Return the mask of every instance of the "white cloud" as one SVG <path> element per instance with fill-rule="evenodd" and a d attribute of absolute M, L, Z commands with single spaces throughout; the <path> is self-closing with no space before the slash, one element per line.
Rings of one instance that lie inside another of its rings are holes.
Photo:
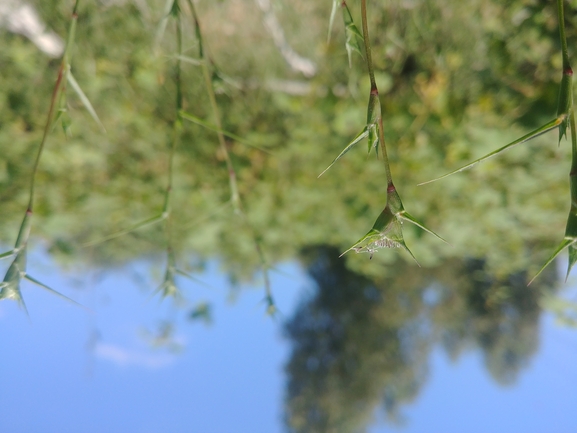
<path fill-rule="evenodd" d="M 157 369 L 166 367 L 174 363 L 176 356 L 164 353 L 151 353 L 144 351 L 130 349 L 111 344 L 101 343 L 100 342 L 95 345 L 94 352 L 96 357 L 123 367 L 132 366 L 137 366 L 152 369 Z"/>

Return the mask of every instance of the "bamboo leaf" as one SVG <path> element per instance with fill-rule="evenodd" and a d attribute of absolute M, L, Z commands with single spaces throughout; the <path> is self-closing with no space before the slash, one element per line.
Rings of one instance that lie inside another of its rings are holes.
<path fill-rule="evenodd" d="M 524 143 L 545 133 L 559 126 L 565 119 L 567 115 L 562 115 L 516 140 L 494 151 L 489 153 L 462 167 L 437 178 L 418 184 L 419 185 L 425 185 L 445 178 L 452 175 L 470 168 L 477 164 L 490 158 L 518 144 Z"/>
<path fill-rule="evenodd" d="M 67 77 L 68 81 L 79 97 L 81 101 L 93 119 L 100 127 L 105 134 L 106 130 L 95 111 L 92 105 L 73 76 L 70 70 L 68 68 Z"/>
<path fill-rule="evenodd" d="M 369 130 L 366 126 L 345 148 L 333 161 L 318 177 L 319 178 L 328 170 L 343 156 L 356 144 L 359 142 L 369 134 Z"/>

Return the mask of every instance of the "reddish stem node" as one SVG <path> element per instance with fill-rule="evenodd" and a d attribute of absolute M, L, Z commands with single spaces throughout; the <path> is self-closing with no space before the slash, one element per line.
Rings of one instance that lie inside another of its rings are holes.
<path fill-rule="evenodd" d="M 568 67 L 563 71 L 564 75 L 572 76 L 573 74 L 572 68 L 570 67 Z"/>

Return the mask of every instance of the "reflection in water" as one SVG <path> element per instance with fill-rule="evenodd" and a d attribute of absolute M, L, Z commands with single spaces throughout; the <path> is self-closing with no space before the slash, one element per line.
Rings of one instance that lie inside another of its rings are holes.
<path fill-rule="evenodd" d="M 397 418 L 402 404 L 410 401 L 417 395 L 427 376 L 427 359 L 433 347 L 440 343 L 453 359 L 466 349 L 477 348 L 482 349 L 489 372 L 499 383 L 512 383 L 538 347 L 539 299 L 543 291 L 555 286 L 555 272 L 550 270 L 538 284 L 527 287 L 527 275 L 519 273 L 499 278 L 485 272 L 483 260 L 466 260 L 420 273 L 414 272 L 413 266 L 402 261 L 383 271 L 387 274 L 373 281 L 346 268 L 346 262 L 338 258 L 339 252 L 333 248 L 322 246 L 305 250 L 302 259 L 316 284 L 316 290 L 304 300 L 286 326 L 286 332 L 293 346 L 292 354 L 286 368 L 288 374 L 286 420 L 289 430 L 297 432 L 360 432 L 371 419 L 376 407 L 382 406 L 391 420 Z"/>

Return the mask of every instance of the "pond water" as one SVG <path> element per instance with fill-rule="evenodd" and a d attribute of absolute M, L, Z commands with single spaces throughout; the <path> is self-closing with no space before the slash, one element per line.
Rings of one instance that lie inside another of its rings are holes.
<path fill-rule="evenodd" d="M 177 310 L 166 300 L 151 297 L 149 287 L 154 285 L 154 263 L 142 261 L 117 269 L 80 276 L 63 272 L 43 254 L 35 254 L 30 263 L 45 275 L 45 282 L 82 303 L 89 311 L 69 304 L 28 283 L 24 284 L 23 290 L 30 317 L 14 303 L 0 303 L 0 384 L 0 431 L 15 433 L 50 432 L 251 432 L 286 432 L 287 364 L 293 349 L 282 328 L 297 307 L 315 291 L 315 283 L 302 267 L 293 264 L 283 265 L 273 277 L 272 284 L 279 312 L 275 317 L 266 316 L 262 290 L 249 287 L 233 290 L 214 264 L 200 277 L 211 288 L 181 280 L 186 300 Z M 577 399 L 577 331 L 556 325 L 551 313 L 545 313 L 538 322 L 539 349 L 520 370 L 512 384 L 498 385 L 488 372 L 480 349 L 471 347 L 452 361 L 444 350 L 436 346 L 422 359 L 427 371 L 413 400 L 402 404 L 395 422 L 385 416 L 382 402 L 376 401 L 370 416 L 350 430 L 344 427 L 335 431 L 362 431 L 365 425 L 370 433 L 389 431 L 408 432 L 573 432 L 576 426 L 574 412 Z M 201 319 L 190 321 L 185 313 L 193 309 L 200 301 L 210 304 L 210 323 Z M 575 287 L 567 286 L 566 295 L 575 295 Z M 324 431 L 313 423 L 309 431 Z"/>

